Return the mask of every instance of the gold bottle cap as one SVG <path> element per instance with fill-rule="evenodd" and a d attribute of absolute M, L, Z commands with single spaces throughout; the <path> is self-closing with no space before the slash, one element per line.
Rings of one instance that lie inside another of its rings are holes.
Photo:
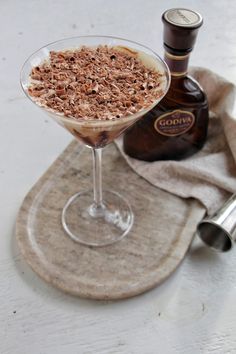
<path fill-rule="evenodd" d="M 170 9 L 164 12 L 162 16 L 162 20 L 164 24 L 164 45 L 168 48 L 182 52 L 186 51 L 187 52 L 191 51 L 195 43 L 199 27 L 202 25 L 203 21 L 202 16 L 196 12 L 191 10 L 179 8 L 173 8 L 175 9 Z"/>
<path fill-rule="evenodd" d="M 183 8 L 176 8 L 168 10 L 164 13 L 164 19 L 170 23 L 170 24 L 178 26 L 178 27 L 197 28 L 201 26 L 203 21 L 202 16 L 198 13 L 192 10 L 187 9 Z"/>

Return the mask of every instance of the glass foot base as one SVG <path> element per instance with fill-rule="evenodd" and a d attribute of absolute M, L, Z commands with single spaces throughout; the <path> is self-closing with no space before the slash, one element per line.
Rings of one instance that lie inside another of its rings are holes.
<path fill-rule="evenodd" d="M 66 204 L 62 213 L 62 222 L 64 229 L 73 240 L 82 244 L 90 246 L 104 246 L 112 244 L 120 240 L 128 234 L 133 224 L 133 214 L 130 205 L 122 196 L 115 192 L 103 190 L 103 205 L 97 209 L 94 204 L 90 205 L 93 198 L 93 192 L 89 191 L 78 193 L 71 197 Z"/>

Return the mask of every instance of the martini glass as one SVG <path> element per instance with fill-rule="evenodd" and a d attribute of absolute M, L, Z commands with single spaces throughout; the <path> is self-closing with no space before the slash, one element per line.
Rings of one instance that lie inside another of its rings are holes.
<path fill-rule="evenodd" d="M 102 190 L 102 175 L 101 170 L 102 148 L 111 142 L 119 136 L 128 128 L 155 106 L 164 96 L 169 88 L 170 78 L 168 67 L 159 56 L 150 49 L 135 42 L 118 38 L 106 36 L 81 36 L 58 41 L 47 45 L 37 51 L 28 58 L 23 67 L 21 73 L 21 84 L 24 91 L 29 99 L 41 108 L 49 115 L 78 139 L 91 149 L 93 157 L 93 190 L 81 191 L 70 197 L 62 211 L 62 224 L 65 231 L 73 240 L 88 246 L 103 246 L 115 243 L 127 235 L 133 224 L 134 219 L 131 207 L 126 199 L 118 193 L 110 190 Z M 141 110 L 134 114 L 129 114 L 121 118 L 116 118 L 113 120 L 88 120 L 78 119 L 71 117 L 69 118 L 60 113 L 53 111 L 52 109 L 40 106 L 28 93 L 28 88 L 30 84 L 30 75 L 32 68 L 39 65 L 49 58 L 50 51 L 61 51 L 69 49 L 77 49 L 83 46 L 96 47 L 99 45 L 106 45 L 119 48 L 121 50 L 133 55 L 141 60 L 147 66 L 159 71 L 163 74 L 161 81 L 159 94 L 154 102 L 147 108 Z"/>

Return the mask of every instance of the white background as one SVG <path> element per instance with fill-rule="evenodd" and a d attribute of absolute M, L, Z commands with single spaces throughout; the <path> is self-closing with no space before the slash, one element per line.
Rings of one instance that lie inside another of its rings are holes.
<path fill-rule="evenodd" d="M 191 57 L 191 65 L 206 66 L 236 83 L 236 2 L 232 0 L 209 1 L 139 0 L 96 0 L 50 0 L 46 1 L 26 0 L 0 0 L 0 207 L 0 354 L 52 354 L 56 353 L 83 354 L 121 354 L 139 353 L 144 354 L 200 353 L 219 354 L 236 353 L 236 251 L 219 256 L 200 246 L 192 247 L 178 273 L 159 288 L 133 299 L 115 303 L 87 301 L 68 296 L 47 285 L 36 276 L 23 261 L 15 244 L 14 235 L 14 224 L 19 207 L 26 193 L 69 142 L 72 138 L 24 97 L 19 84 L 19 73 L 24 60 L 34 51 L 48 42 L 70 36 L 92 34 L 116 35 L 138 41 L 162 53 L 162 34 L 161 13 L 168 8 L 181 6 L 198 10 L 204 16 L 204 25 L 200 30 L 196 47 Z"/>

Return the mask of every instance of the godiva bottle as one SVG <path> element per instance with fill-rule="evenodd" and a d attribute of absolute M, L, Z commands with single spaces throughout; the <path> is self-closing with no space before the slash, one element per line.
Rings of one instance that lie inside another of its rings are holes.
<path fill-rule="evenodd" d="M 201 15 L 191 10 L 183 9 L 170 9 L 165 12 L 162 17 L 164 25 L 164 38 L 165 60 L 169 67 L 171 74 L 171 84 L 168 92 L 159 104 L 126 132 L 124 136 L 124 151 L 129 155 L 135 158 L 148 161 L 163 160 L 172 159 L 177 160 L 185 158 L 193 154 L 203 147 L 207 137 L 208 119 L 208 105 L 206 96 L 199 84 L 187 74 L 189 57 L 194 45 L 199 27 L 202 25 L 203 21 Z"/>

